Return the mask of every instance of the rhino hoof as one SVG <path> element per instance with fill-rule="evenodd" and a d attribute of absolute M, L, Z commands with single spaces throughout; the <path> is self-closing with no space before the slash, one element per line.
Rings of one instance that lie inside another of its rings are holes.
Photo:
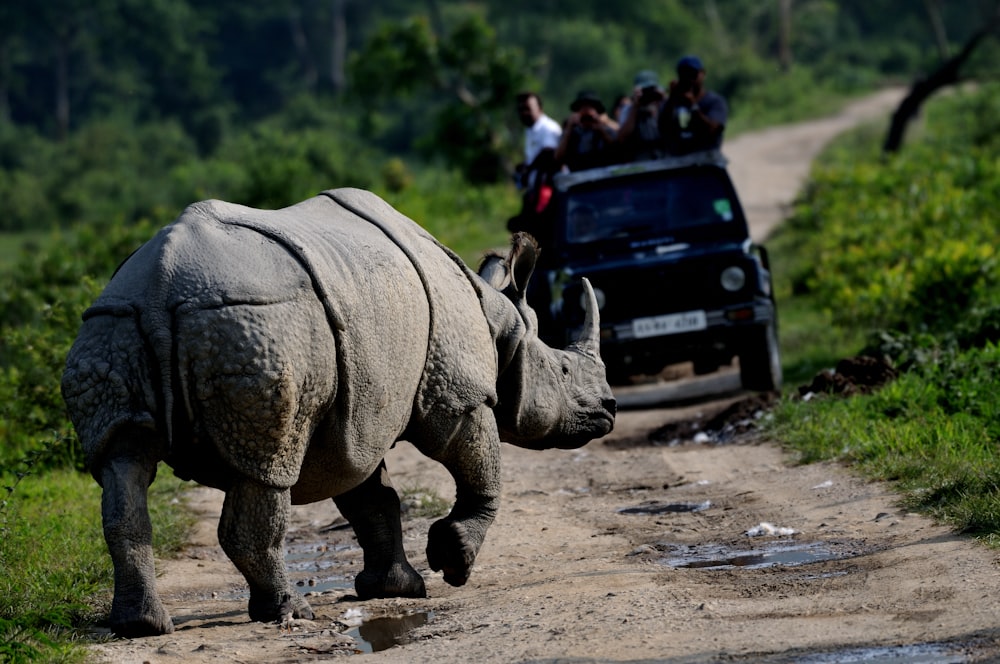
<path fill-rule="evenodd" d="M 168 634 L 174 633 L 174 628 L 172 621 L 168 617 L 164 619 L 141 618 L 135 620 L 111 621 L 111 631 L 117 636 L 123 638 L 138 638 Z"/>
<path fill-rule="evenodd" d="M 306 600 L 296 592 L 283 594 L 279 602 L 256 600 L 252 591 L 248 607 L 248 612 L 251 620 L 258 622 L 273 622 L 285 620 L 289 616 L 298 619 L 313 620 L 314 613 Z"/>
<path fill-rule="evenodd" d="M 468 581 L 476 554 L 476 550 L 470 540 L 463 525 L 458 522 L 446 520 L 436 521 L 431 527 L 428 534 L 428 543 L 426 552 L 428 563 L 433 571 L 442 571 L 444 580 L 452 586 L 463 586 Z"/>
<path fill-rule="evenodd" d="M 121 601 L 121 598 L 116 596 L 117 601 L 113 604 L 111 613 L 109 617 L 110 629 L 116 636 L 124 638 L 139 638 L 173 633 L 174 627 L 170 616 L 159 600 L 154 597 L 152 601 L 147 601 L 139 611 L 130 611 L 121 607 L 129 605 L 127 601 Z"/>
<path fill-rule="evenodd" d="M 427 597 L 424 581 L 420 574 L 407 563 L 405 567 L 396 565 L 387 573 L 382 573 L 363 571 L 358 575 L 355 581 L 355 588 L 359 599 L 363 600 L 392 597 L 423 598 Z"/>

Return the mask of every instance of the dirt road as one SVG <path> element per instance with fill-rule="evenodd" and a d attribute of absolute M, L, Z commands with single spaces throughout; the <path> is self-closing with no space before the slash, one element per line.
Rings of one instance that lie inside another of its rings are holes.
<path fill-rule="evenodd" d="M 161 561 L 160 589 L 177 626 L 173 635 L 94 646 L 98 661 L 167 663 L 298 662 L 352 656 L 375 662 L 816 662 L 983 662 L 1000 655 L 1000 571 L 995 554 L 903 509 L 884 486 L 861 481 L 834 464 L 793 465 L 776 444 L 744 439 L 722 445 L 704 432 L 678 437 L 657 433 L 667 422 L 704 421 L 740 398 L 736 396 L 686 407 L 649 406 L 622 410 L 613 433 L 577 451 L 531 452 L 505 446 L 503 504 L 467 586 L 453 589 L 426 568 L 424 553 L 429 517 L 404 519 L 408 555 L 427 580 L 429 599 L 354 601 L 351 586 L 362 559 L 349 530 L 341 527 L 333 503 L 297 508 L 288 540 L 290 567 L 317 614 L 315 621 L 280 626 L 248 622 L 245 585 L 218 547 L 214 533 L 222 494 L 197 488 L 190 502 L 202 517 L 190 548 L 180 559 Z M 725 148 L 759 240 L 779 221 L 817 150 L 836 132 L 868 117 L 884 116 L 901 94 L 897 91 L 868 99 L 835 118 L 738 137 Z M 398 489 L 452 497 L 454 488 L 444 470 L 403 443 L 387 459 Z"/>

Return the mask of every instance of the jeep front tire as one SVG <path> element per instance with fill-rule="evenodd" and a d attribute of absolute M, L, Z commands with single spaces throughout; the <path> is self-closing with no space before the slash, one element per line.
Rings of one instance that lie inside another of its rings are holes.
<path fill-rule="evenodd" d="M 782 370 L 775 322 L 761 326 L 754 326 L 747 331 L 739 353 L 739 362 L 741 382 L 744 389 L 755 391 L 773 391 L 782 389 Z"/>

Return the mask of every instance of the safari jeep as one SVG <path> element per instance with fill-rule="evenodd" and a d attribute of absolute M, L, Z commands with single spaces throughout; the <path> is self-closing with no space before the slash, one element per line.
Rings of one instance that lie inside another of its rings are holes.
<path fill-rule="evenodd" d="M 601 352 L 612 384 L 625 384 L 638 375 L 657 375 L 669 364 L 691 361 L 696 374 L 712 373 L 738 357 L 742 387 L 765 392 L 780 389 L 782 378 L 778 343 L 776 311 L 767 251 L 751 241 L 744 213 L 720 152 L 716 151 L 650 161 L 638 162 L 555 175 L 553 195 L 545 216 L 550 225 L 529 298 L 539 316 L 542 337 L 558 347 L 572 338 L 583 322 L 581 278 L 588 277 L 597 294 L 601 324 Z"/>

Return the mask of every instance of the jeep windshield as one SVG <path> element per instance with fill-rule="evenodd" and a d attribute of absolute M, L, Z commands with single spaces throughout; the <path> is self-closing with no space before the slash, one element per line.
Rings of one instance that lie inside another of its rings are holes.
<path fill-rule="evenodd" d="M 748 237 L 746 222 L 731 182 L 723 169 L 697 166 L 674 170 L 636 174 L 581 183 L 569 189 L 561 199 L 559 239 L 568 245 L 588 245 L 599 242 L 605 249 L 620 245 L 624 250 L 678 243 L 741 241 Z"/>

